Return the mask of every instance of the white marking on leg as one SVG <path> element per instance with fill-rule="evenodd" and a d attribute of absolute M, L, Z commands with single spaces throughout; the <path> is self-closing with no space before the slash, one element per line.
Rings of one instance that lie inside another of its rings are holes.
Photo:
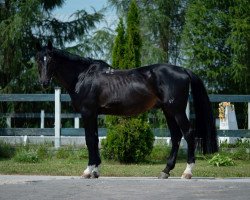
<path fill-rule="evenodd" d="M 95 167 L 95 165 L 89 165 L 91 166 L 86 166 L 88 167 L 84 170 L 84 174 L 90 174 Z"/>
<path fill-rule="evenodd" d="M 189 179 L 191 179 L 192 175 L 192 171 L 195 165 L 195 163 L 192 163 L 188 164 L 188 162 L 185 170 L 182 175 L 182 178 Z"/>
<path fill-rule="evenodd" d="M 95 165 L 89 165 L 91 166 L 87 166 L 87 167 L 84 171 L 82 176 L 85 178 L 89 178 L 93 177 L 94 178 L 98 178 L 100 174 L 99 170 L 99 166 L 96 167 Z"/>
<path fill-rule="evenodd" d="M 96 168 L 95 166 L 91 173 L 91 177 L 94 178 L 98 178 L 100 176 L 99 167 L 98 165 Z"/>

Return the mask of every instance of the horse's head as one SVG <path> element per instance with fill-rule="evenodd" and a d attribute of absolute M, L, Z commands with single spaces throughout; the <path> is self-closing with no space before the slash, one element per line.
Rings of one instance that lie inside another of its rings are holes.
<path fill-rule="evenodd" d="M 43 47 L 42 47 L 38 42 L 36 46 L 37 52 L 36 57 L 36 61 L 38 65 L 39 76 L 39 81 L 43 87 L 47 87 L 49 85 L 54 74 L 55 68 L 55 66 L 52 60 L 53 47 L 51 42 L 49 41 L 47 46 Z"/>

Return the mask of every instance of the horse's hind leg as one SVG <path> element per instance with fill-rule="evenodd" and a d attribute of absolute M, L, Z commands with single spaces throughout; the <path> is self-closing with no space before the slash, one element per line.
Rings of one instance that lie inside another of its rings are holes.
<path fill-rule="evenodd" d="M 187 143 L 188 151 L 187 166 L 184 172 L 183 173 L 182 178 L 190 179 L 192 176 L 192 170 L 194 166 L 195 160 L 195 138 L 194 133 L 191 129 L 190 123 L 187 117 L 185 112 L 174 115 L 176 116 L 175 117 L 175 118 Z"/>
<path fill-rule="evenodd" d="M 169 156 L 167 160 L 167 164 L 166 167 L 161 173 L 159 178 L 168 178 L 170 175 L 170 171 L 175 168 L 176 160 L 177 156 L 180 142 L 182 137 L 182 134 L 180 129 L 174 117 L 170 116 L 165 113 L 165 115 L 167 122 L 168 126 L 170 130 L 172 144 L 172 148 Z"/>

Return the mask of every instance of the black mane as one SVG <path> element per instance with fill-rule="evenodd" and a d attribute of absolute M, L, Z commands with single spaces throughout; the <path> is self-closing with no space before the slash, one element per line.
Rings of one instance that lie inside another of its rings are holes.
<path fill-rule="evenodd" d="M 83 63 L 85 65 L 89 65 L 98 63 L 104 67 L 112 67 L 104 61 L 102 60 L 96 60 L 89 57 L 82 57 L 78 55 L 74 54 L 71 53 L 67 51 L 54 48 L 53 47 L 52 53 L 53 53 L 58 56 L 62 58 L 66 58 L 67 60 L 79 62 Z"/>

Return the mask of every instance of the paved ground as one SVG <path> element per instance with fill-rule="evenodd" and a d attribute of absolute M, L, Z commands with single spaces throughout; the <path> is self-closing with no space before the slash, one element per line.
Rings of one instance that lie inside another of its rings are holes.
<path fill-rule="evenodd" d="M 142 200 L 173 199 L 206 199 L 217 200 L 215 199 L 226 200 L 234 199 L 243 200 L 250 200 L 250 179 L 220 179 L 208 178 L 204 179 L 200 178 L 194 178 L 191 180 L 185 180 L 174 178 L 163 180 L 159 180 L 155 178 L 126 178 L 102 177 L 98 179 L 82 179 L 78 177 L 48 176 L 16 176 L 0 175 L 0 199 L 7 200 L 52 200 L 95 199 L 100 199 L 104 200 L 108 199 L 131 200 L 144 199 Z"/>

